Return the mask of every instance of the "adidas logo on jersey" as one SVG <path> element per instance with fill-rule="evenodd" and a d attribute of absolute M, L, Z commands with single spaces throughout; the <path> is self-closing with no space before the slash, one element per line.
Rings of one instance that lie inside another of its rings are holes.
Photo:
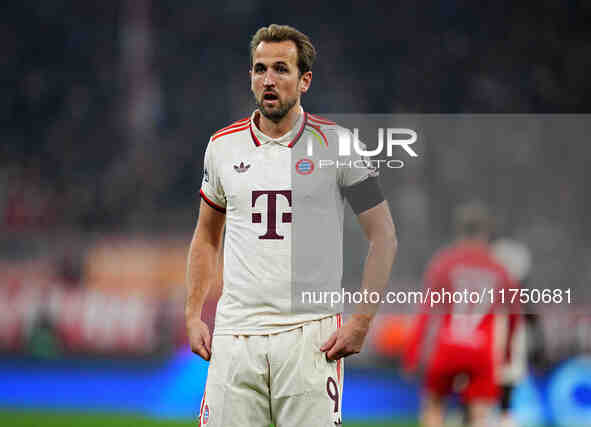
<path fill-rule="evenodd" d="M 244 162 L 241 162 L 240 165 L 234 165 L 234 170 L 239 173 L 241 173 L 245 172 L 249 169 L 251 165 L 245 165 Z"/>

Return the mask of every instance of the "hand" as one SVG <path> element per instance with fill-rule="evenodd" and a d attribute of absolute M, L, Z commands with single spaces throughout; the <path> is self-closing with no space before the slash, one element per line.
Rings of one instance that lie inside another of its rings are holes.
<path fill-rule="evenodd" d="M 321 346 L 320 351 L 326 352 L 326 358 L 330 361 L 336 360 L 360 352 L 365 338 L 369 329 L 371 317 L 355 314 L 338 329 L 334 332 L 326 343 Z"/>
<path fill-rule="evenodd" d="M 211 338 L 208 326 L 198 317 L 196 317 L 187 322 L 187 330 L 190 346 L 192 351 L 207 361 L 209 361 L 211 357 Z"/>

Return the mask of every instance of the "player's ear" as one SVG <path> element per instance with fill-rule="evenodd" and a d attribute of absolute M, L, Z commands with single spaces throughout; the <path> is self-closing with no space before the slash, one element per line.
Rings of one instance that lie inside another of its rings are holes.
<path fill-rule="evenodd" d="M 310 71 L 305 72 L 300 78 L 300 89 L 301 93 L 306 93 L 309 89 L 311 85 L 312 77 L 312 72 Z"/>

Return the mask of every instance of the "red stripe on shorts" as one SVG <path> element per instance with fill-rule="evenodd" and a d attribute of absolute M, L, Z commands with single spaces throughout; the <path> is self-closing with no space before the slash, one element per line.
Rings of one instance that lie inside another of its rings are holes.
<path fill-rule="evenodd" d="M 338 359 L 337 362 L 337 378 L 339 386 L 340 386 L 341 382 L 341 359 Z M 337 314 L 337 328 L 340 328 L 341 326 L 341 313 Z"/>
<path fill-rule="evenodd" d="M 201 420 L 206 397 L 206 390 L 204 390 L 204 393 L 201 404 L 199 416 L 199 420 L 198 427 L 201 427 Z"/>

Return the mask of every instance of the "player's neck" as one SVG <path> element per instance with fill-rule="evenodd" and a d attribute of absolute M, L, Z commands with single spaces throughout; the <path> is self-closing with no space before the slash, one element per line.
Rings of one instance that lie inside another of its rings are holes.
<path fill-rule="evenodd" d="M 466 236 L 462 236 L 456 241 L 460 244 L 472 246 L 481 246 L 485 247 L 489 245 L 489 240 L 488 235 L 484 234 L 478 234 L 480 235 Z"/>
<path fill-rule="evenodd" d="M 259 113 L 259 120 L 258 127 L 264 134 L 271 138 L 278 138 L 284 135 L 292 129 L 298 119 L 301 109 L 300 102 L 296 103 L 280 121 L 276 123 Z"/>

